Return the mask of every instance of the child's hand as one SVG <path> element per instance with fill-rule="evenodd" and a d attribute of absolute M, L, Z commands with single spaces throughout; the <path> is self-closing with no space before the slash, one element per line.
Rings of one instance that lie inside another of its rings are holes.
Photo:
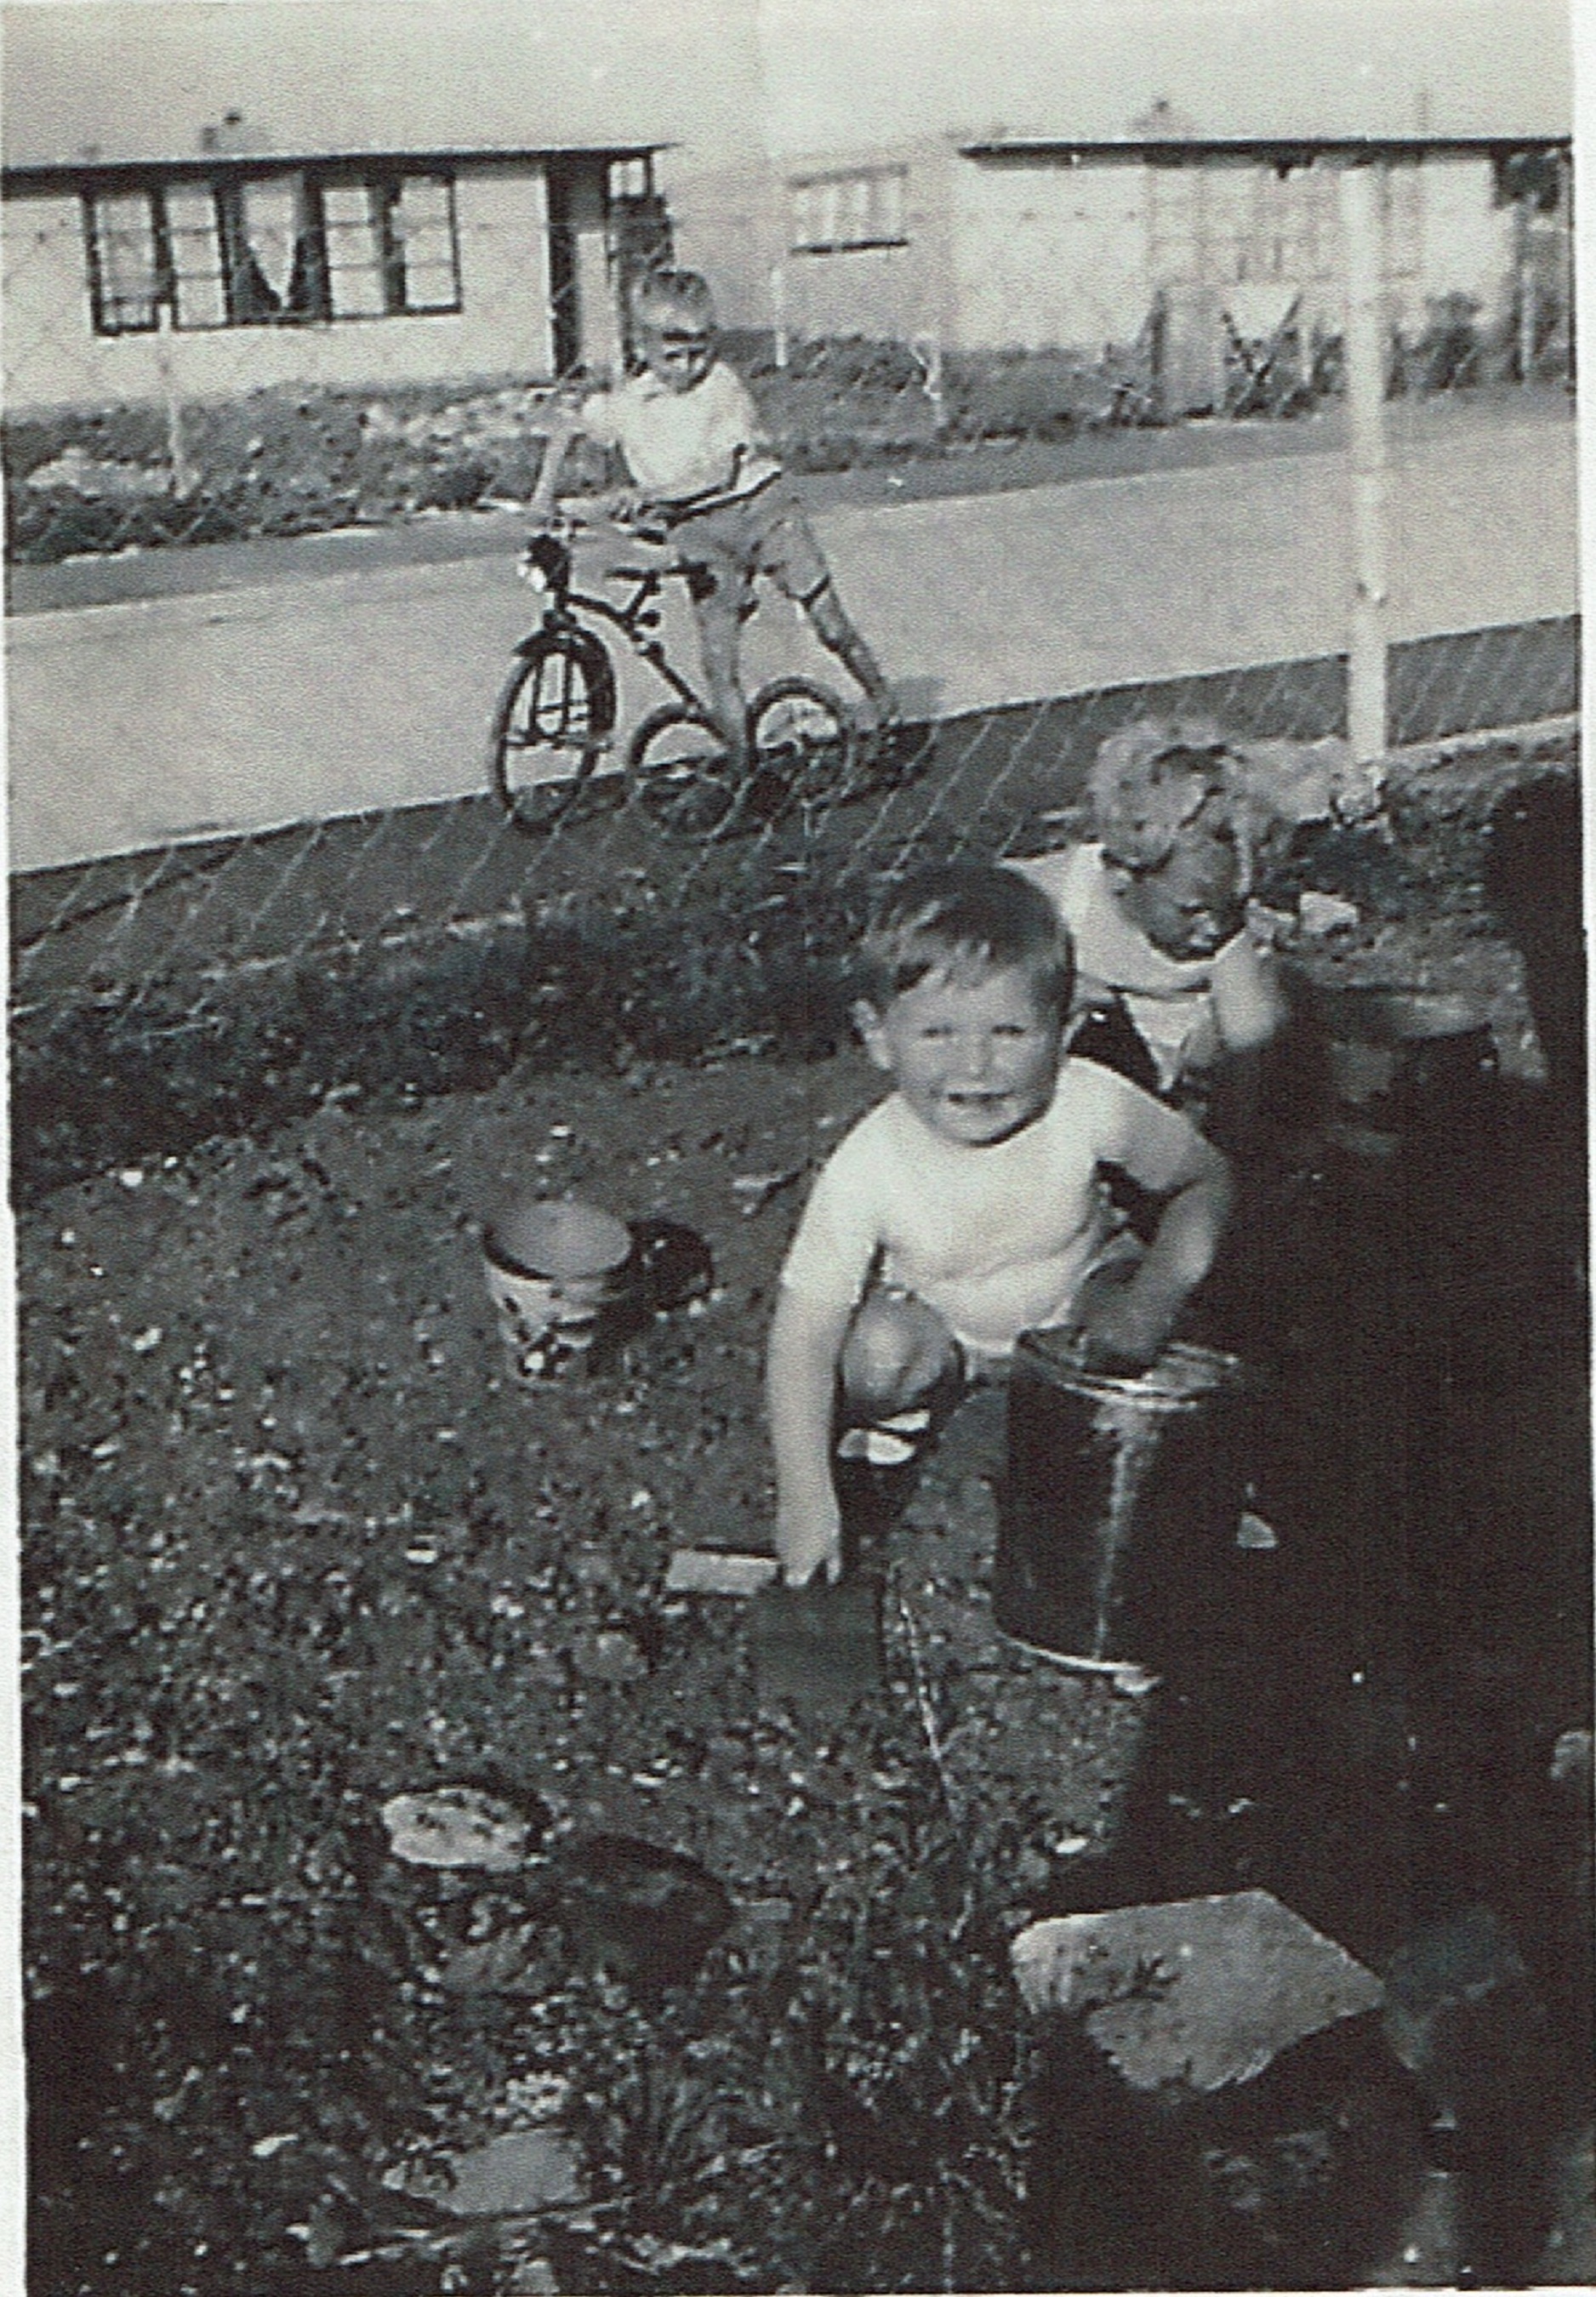
<path fill-rule="evenodd" d="M 618 526 L 633 531 L 642 531 L 660 523 L 658 506 L 642 491 L 633 487 L 621 487 L 608 490 L 592 505 L 595 511 Z"/>
<path fill-rule="evenodd" d="M 775 1537 L 785 1584 L 790 1587 L 802 1587 L 819 1577 L 833 1585 L 840 1579 L 842 1568 L 841 1519 L 834 1506 L 827 1514 L 778 1516 Z"/>
<path fill-rule="evenodd" d="M 1081 1323 L 1085 1369 L 1111 1373 L 1145 1371 L 1155 1362 L 1168 1338 L 1174 1320 L 1164 1302 L 1148 1297 L 1134 1281 L 1101 1288 L 1086 1307 Z"/>

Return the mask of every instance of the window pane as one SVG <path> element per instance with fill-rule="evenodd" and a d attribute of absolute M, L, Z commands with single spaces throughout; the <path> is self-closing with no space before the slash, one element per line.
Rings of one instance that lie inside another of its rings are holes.
<path fill-rule="evenodd" d="M 226 325 L 227 316 L 215 198 L 209 186 L 173 185 L 166 193 L 167 221 L 175 284 L 177 325 L 185 329 Z"/>
<path fill-rule="evenodd" d="M 399 309 L 413 312 L 458 309 L 459 298 L 452 226 L 452 187 L 447 177 L 413 177 L 403 179 L 389 215 Z"/>
<path fill-rule="evenodd" d="M 243 241 L 257 284 L 269 312 L 274 316 L 289 309 L 298 232 L 299 202 L 294 178 L 279 177 L 244 183 L 242 188 L 241 218 Z"/>
<path fill-rule="evenodd" d="M 896 240 L 903 237 L 903 197 L 904 179 L 901 173 L 894 170 L 876 178 L 876 235 L 888 240 Z"/>
<path fill-rule="evenodd" d="M 157 323 L 159 270 L 152 197 L 147 193 L 94 198 L 89 205 L 99 285 L 98 325 L 105 333 L 153 328 Z"/>
<path fill-rule="evenodd" d="M 381 316 L 386 308 L 383 288 L 380 195 L 362 185 L 327 185 L 323 194 L 331 309 L 334 317 Z"/>
<path fill-rule="evenodd" d="M 837 245 L 839 238 L 839 187 L 835 179 L 818 186 L 816 239 L 819 244 L 828 247 Z"/>

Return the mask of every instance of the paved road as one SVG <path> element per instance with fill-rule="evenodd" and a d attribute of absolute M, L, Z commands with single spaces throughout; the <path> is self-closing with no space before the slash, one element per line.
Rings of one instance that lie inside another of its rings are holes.
<path fill-rule="evenodd" d="M 8 624 L 11 867 L 26 869 L 155 844 L 174 837 L 426 802 L 481 786 L 482 734 L 495 690 L 531 602 L 514 579 L 506 556 L 328 569 L 241 587 L 21 615 Z M 827 510 L 817 521 L 844 592 L 915 714 L 941 714 L 1125 683 L 1326 654 L 1344 646 L 1349 568 L 1345 466 L 1335 456 L 1290 454 L 1223 466 L 1086 481 L 1025 491 Z M 1577 605 L 1576 443 L 1573 424 L 1510 421 L 1403 441 L 1393 467 L 1392 636 L 1400 638 L 1568 614 Z M 825 663 L 777 599 L 749 632 L 750 677 Z M 629 717 L 658 698 L 649 676 L 629 669 L 621 684 Z M 679 605 L 670 631 L 690 663 L 693 638 Z"/>

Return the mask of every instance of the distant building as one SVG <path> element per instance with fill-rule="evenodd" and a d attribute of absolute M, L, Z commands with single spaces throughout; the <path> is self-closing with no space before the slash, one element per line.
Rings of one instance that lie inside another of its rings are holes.
<path fill-rule="evenodd" d="M 949 351 L 1061 349 L 1090 359 L 1135 345 L 1156 358 L 1168 412 L 1216 403 L 1233 339 L 1266 342 L 1288 319 L 1304 339 L 1341 330 L 1345 273 L 1337 180 L 1338 165 L 1378 157 L 1385 163 L 1385 283 L 1393 332 L 1416 337 L 1465 306 L 1485 334 L 1513 329 L 1526 279 L 1567 328 L 1570 193 L 1567 149 L 1469 138 L 1345 139 L 1332 145 L 1246 137 L 1203 138 L 1156 111 L 1123 136 L 1090 140 L 994 134 L 790 157 L 762 187 L 725 175 L 678 185 L 672 206 L 684 245 L 703 245 L 729 313 L 747 325 L 785 321 L 796 336 L 936 337 Z M 716 214 L 738 214 L 740 230 L 715 229 Z"/>
<path fill-rule="evenodd" d="M 601 41 L 586 1 L 522 12 L 500 5 L 388 6 L 98 5 L 6 10 L 3 169 L 5 401 L 10 408 L 95 405 L 155 397 L 225 395 L 273 383 L 386 383 L 499 375 L 544 380 L 575 365 L 613 368 L 621 351 L 624 280 L 632 265 L 669 250 L 669 226 L 654 177 L 661 104 L 646 69 L 629 87 L 614 70 L 616 10 Z"/>

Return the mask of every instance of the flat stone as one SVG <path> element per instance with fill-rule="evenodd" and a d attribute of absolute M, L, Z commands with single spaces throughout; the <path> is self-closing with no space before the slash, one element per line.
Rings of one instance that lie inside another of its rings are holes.
<path fill-rule="evenodd" d="M 1361 921 L 1361 910 L 1355 903 L 1337 894 L 1309 890 L 1298 898 L 1298 918 L 1301 929 L 1304 934 L 1316 938 L 1325 936 L 1337 930 L 1354 928 Z"/>
<path fill-rule="evenodd" d="M 1044 1920 L 1018 1933 L 1010 1950 L 1016 1978 L 1028 2008 L 1072 2013 L 1128 2083 L 1140 2090 L 1178 2080 L 1200 2092 L 1253 2079 L 1287 2046 L 1341 2019 L 1380 2006 L 1385 1990 L 1376 1975 L 1265 1891 L 1256 1890 Z"/>
<path fill-rule="evenodd" d="M 407 2180 L 407 2190 L 461 2216 L 514 2214 L 573 2202 L 581 2197 L 580 2152 L 572 2141 L 555 2131 L 539 2129 L 504 2135 L 471 2152 L 448 2156 L 447 2178 Z"/>
<path fill-rule="evenodd" d="M 476 1867 L 497 1873 L 514 1872 L 524 1861 L 531 1832 L 530 1821 L 507 1804 L 470 1785 L 452 1785 L 428 1791 L 399 1794 L 384 1802 L 380 1812 L 395 1857 L 408 1864 L 443 1868 Z"/>

